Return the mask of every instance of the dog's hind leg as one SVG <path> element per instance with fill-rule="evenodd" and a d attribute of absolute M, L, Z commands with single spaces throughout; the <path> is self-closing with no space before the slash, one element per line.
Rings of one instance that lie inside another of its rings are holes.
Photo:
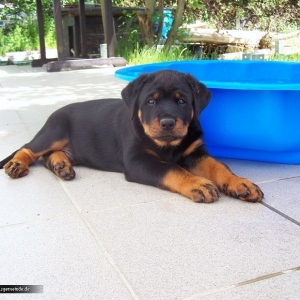
<path fill-rule="evenodd" d="M 18 178 L 26 176 L 29 172 L 29 166 L 32 164 L 42 156 L 50 154 L 56 151 L 59 151 L 63 149 L 69 144 L 68 131 L 68 121 L 66 115 L 63 113 L 58 113 L 56 112 L 50 117 L 42 128 L 31 141 L 0 162 L 0 168 L 4 168 L 6 174 L 12 178 Z"/>
<path fill-rule="evenodd" d="M 20 150 L 16 151 L 14 155 L 11 155 L 3 161 L 8 161 L 2 166 L 5 170 L 5 173 L 12 178 L 18 178 L 26 176 L 29 172 L 29 166 L 32 164 L 42 156 L 62 149 L 68 144 L 69 140 L 65 139 L 59 141 L 55 141 L 46 148 L 42 149 L 42 147 L 40 147 L 39 151 L 33 151 L 33 149 L 37 147 L 32 147 L 31 143 L 33 143 L 35 139 L 34 137 L 33 141 L 23 146 Z"/>
<path fill-rule="evenodd" d="M 69 159 L 66 154 L 62 151 L 56 151 L 52 153 L 44 156 L 44 166 L 50 170 L 56 175 L 60 178 L 64 180 L 70 180 L 74 178 L 75 176 L 75 172 Z"/>

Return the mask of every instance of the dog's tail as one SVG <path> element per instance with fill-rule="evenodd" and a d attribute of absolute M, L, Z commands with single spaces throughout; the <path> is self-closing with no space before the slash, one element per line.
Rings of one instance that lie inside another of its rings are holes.
<path fill-rule="evenodd" d="M 12 159 L 16 153 L 17 152 L 20 150 L 17 150 L 14 152 L 6 158 L 4 160 L 0 161 L 0 169 L 2 169 L 4 165 Z"/>

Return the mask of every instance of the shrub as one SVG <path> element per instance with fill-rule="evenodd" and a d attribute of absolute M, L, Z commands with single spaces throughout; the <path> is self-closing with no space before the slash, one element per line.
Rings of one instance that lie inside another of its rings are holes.
<path fill-rule="evenodd" d="M 267 0 L 263 1 L 249 0 L 203 0 L 204 7 L 202 10 L 202 16 L 215 24 L 220 29 L 231 29 L 236 28 L 236 20 L 240 18 L 242 27 L 249 29 L 258 29 L 268 31 L 284 31 L 296 28 L 300 26 L 300 20 L 299 1 L 295 0 Z"/>

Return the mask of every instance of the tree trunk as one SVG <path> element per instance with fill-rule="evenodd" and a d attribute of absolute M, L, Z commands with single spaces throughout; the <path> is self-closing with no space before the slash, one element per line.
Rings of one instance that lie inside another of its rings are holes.
<path fill-rule="evenodd" d="M 166 42 L 163 49 L 165 50 L 163 51 L 169 52 L 170 49 L 174 42 L 175 38 L 176 38 L 178 29 L 182 22 L 182 18 L 185 4 L 186 0 L 177 0 L 177 8 L 175 13 L 174 18 L 171 29 L 170 30 L 168 33 L 167 41 Z"/>
<path fill-rule="evenodd" d="M 159 43 L 162 31 L 164 19 L 164 5 L 163 0 L 158 0 L 159 17 L 158 23 L 157 36 L 157 43 Z"/>
<path fill-rule="evenodd" d="M 154 14 L 156 0 L 146 0 L 145 3 L 145 11 L 141 12 L 138 12 L 137 16 L 142 36 L 146 45 L 151 46 L 154 44 L 153 20 L 152 18 Z"/>
<path fill-rule="evenodd" d="M 101 11 L 102 19 L 103 31 L 105 34 L 106 30 L 106 20 L 105 16 L 106 17 L 104 12 L 105 10 L 105 0 L 102 0 L 100 1 L 101 5 Z M 106 36 L 104 33 L 104 43 L 108 42 L 106 40 Z"/>

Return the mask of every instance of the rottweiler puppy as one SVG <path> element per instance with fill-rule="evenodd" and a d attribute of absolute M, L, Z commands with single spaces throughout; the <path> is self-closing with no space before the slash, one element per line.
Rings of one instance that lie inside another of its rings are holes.
<path fill-rule="evenodd" d="M 209 155 L 202 138 L 203 134 L 199 121 L 200 112 L 206 107 L 209 102 L 211 95 L 208 89 L 191 75 L 169 70 L 165 70 L 141 75 L 122 90 L 122 99 L 103 99 L 71 104 L 61 108 L 53 113 L 42 128 L 31 141 L 0 162 L 0 168 L 4 168 L 7 175 L 13 178 L 19 178 L 25 176 L 29 173 L 29 166 L 42 156 L 46 167 L 63 180 L 72 180 L 75 176 L 74 165 L 81 165 L 105 171 L 123 172 L 128 181 L 154 186 L 184 195 L 196 202 L 202 202 L 209 203 L 218 200 L 220 191 L 237 199 L 253 202 L 262 201 L 263 193 L 259 187 L 247 179 L 236 176 L 226 165 L 218 161 Z"/>

